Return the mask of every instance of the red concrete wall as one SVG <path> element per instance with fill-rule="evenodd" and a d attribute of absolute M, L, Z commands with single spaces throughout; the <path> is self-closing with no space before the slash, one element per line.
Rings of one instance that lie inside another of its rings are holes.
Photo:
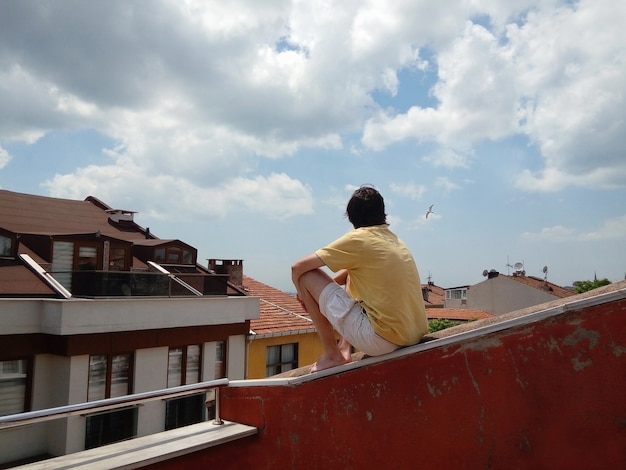
<path fill-rule="evenodd" d="M 459 343 L 422 352 L 293 386 L 226 388 L 222 394 L 222 415 L 226 419 L 259 427 L 259 435 L 155 465 L 151 468 L 223 468 L 476 469 L 601 469 L 626 468 L 626 300 L 566 314 Z"/>

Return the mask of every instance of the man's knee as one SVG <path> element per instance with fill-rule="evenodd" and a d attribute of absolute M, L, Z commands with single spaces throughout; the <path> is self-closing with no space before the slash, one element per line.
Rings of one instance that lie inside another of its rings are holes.
<path fill-rule="evenodd" d="M 318 301 L 322 291 L 329 284 L 334 282 L 330 276 L 320 269 L 316 269 L 307 272 L 302 275 L 299 280 L 300 286 L 306 290 Z"/>

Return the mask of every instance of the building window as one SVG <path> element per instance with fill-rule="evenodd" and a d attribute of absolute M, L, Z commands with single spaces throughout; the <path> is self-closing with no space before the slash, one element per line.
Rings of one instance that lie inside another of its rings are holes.
<path fill-rule="evenodd" d="M 97 246 L 78 246 L 78 251 L 76 261 L 76 269 L 80 271 L 93 271 L 98 269 L 98 251 Z"/>
<path fill-rule="evenodd" d="M 272 376 L 298 367 L 298 344 L 296 343 L 273 346 L 269 346 L 266 351 L 266 376 Z"/>
<path fill-rule="evenodd" d="M 12 238 L 6 236 L 0 235 L 0 257 L 11 257 L 13 252 L 12 248 L 13 246 L 13 242 Z"/>
<path fill-rule="evenodd" d="M 122 396 L 129 394 L 131 389 L 131 354 L 121 354 L 119 355 L 90 355 L 89 370 L 88 396 L 86 400 L 91 401 Z"/>
<path fill-rule="evenodd" d="M 227 376 L 226 361 L 226 341 L 216 341 L 216 352 L 215 369 L 215 373 L 214 378 L 217 379 L 225 378 Z"/>
<path fill-rule="evenodd" d="M 221 379 L 227 377 L 227 348 L 228 344 L 227 341 L 218 341 L 214 344 L 216 345 L 215 354 L 215 366 L 214 379 Z M 206 404 L 207 409 L 208 419 L 214 419 L 216 414 L 215 405 L 215 391 L 211 390 L 208 394 L 209 399 Z"/>
<path fill-rule="evenodd" d="M 182 264 L 186 265 L 195 264 L 194 253 L 193 251 L 174 245 L 175 246 L 160 247 L 155 249 L 154 254 L 154 261 L 158 263 L 171 264 Z"/>
<path fill-rule="evenodd" d="M 166 407 L 165 430 L 168 430 L 201 422 L 205 420 L 206 400 L 206 393 L 202 393 L 180 398 L 172 399 L 166 401 Z"/>
<path fill-rule="evenodd" d="M 127 258 L 127 248 L 120 248 L 112 247 L 110 249 L 108 267 L 109 271 L 122 271 L 127 270 L 126 258 Z"/>
<path fill-rule="evenodd" d="M 91 401 L 128 395 L 132 388 L 132 354 L 119 354 L 117 355 L 93 355 L 89 358 L 88 401 Z M 86 417 L 86 427 L 85 448 L 87 449 L 131 438 L 136 435 L 137 419 L 137 407 L 133 407 L 109 412 L 97 413 Z"/>
<path fill-rule="evenodd" d="M 167 388 L 172 387 L 196 383 L 200 382 L 200 365 L 201 345 L 188 345 L 188 346 L 177 348 L 170 348 L 168 360 Z M 202 393 L 180 398 L 171 399 L 166 401 L 166 410 L 165 429 L 167 430 L 200 422 L 204 420 L 205 416 L 205 408 L 206 394 Z"/>
<path fill-rule="evenodd" d="M 110 412 L 106 412 L 87 416 L 86 421 L 85 449 L 89 449 L 112 443 L 130 439 L 136 435 L 137 421 L 137 407 L 132 407 Z"/>
<path fill-rule="evenodd" d="M 28 410 L 27 402 L 28 374 L 28 362 L 25 358 L 16 360 L 0 361 L 0 416 L 15 414 L 24 412 Z"/>
<path fill-rule="evenodd" d="M 465 300 L 467 297 L 467 288 L 463 288 L 459 289 L 450 289 L 445 291 L 446 293 L 446 299 Z"/>
<path fill-rule="evenodd" d="M 185 347 L 175 348 L 170 348 L 168 360 L 167 388 L 172 387 L 196 383 L 200 381 L 200 357 L 201 349 L 200 345 L 190 345 Z"/>
<path fill-rule="evenodd" d="M 53 245 L 52 268 L 52 274 L 56 280 L 60 282 L 65 288 L 71 291 L 72 289 L 72 276 L 74 253 L 74 243 L 62 241 L 54 241 Z"/>

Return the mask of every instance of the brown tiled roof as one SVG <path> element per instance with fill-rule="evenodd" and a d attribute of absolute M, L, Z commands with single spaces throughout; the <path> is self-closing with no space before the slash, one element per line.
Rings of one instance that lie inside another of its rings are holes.
<path fill-rule="evenodd" d="M 139 246 L 146 246 L 151 247 L 163 245 L 175 242 L 182 245 L 191 246 L 180 240 L 176 239 L 139 239 L 137 240 L 133 240 L 133 244 Z"/>
<path fill-rule="evenodd" d="M 106 210 L 87 200 L 83 201 L 46 197 L 0 190 L 0 212 L 2 216 L 0 227 L 14 233 L 25 234 L 43 234 L 50 235 L 95 233 L 99 231 L 104 235 L 127 240 L 146 238 L 140 227 L 132 223 L 134 230 L 130 231 L 119 229 L 109 223 L 109 216 Z"/>
<path fill-rule="evenodd" d="M 480 310 L 453 308 L 426 308 L 426 314 L 428 319 L 442 319 L 466 321 L 488 318 L 494 317 L 496 315 Z"/>
<path fill-rule="evenodd" d="M 428 300 L 425 300 L 426 307 L 443 305 L 445 298 L 445 289 L 439 286 L 438 286 L 431 283 L 427 284 L 422 284 L 422 289 L 427 288 L 428 290 Z"/>
<path fill-rule="evenodd" d="M 251 320 L 251 330 L 258 335 L 279 335 L 292 334 L 315 331 L 313 324 L 307 314 L 294 295 L 289 294 L 260 282 L 244 274 L 243 279 L 243 287 L 247 294 L 260 298 L 260 315 L 258 319 Z"/>
<path fill-rule="evenodd" d="M 56 297 L 56 292 L 53 290 L 28 268 L 22 265 L 17 265 L 13 266 L 5 266 L 0 269 L 0 297 L 6 296 L 15 297 L 28 297 L 32 296 L 41 297 Z"/>
<path fill-rule="evenodd" d="M 562 298 L 568 297 L 576 294 L 576 292 L 569 290 L 557 285 L 540 278 L 532 276 L 520 275 L 516 275 L 514 276 L 506 276 L 516 281 L 528 286 L 533 287 L 540 290 L 546 291 L 557 297 Z"/>

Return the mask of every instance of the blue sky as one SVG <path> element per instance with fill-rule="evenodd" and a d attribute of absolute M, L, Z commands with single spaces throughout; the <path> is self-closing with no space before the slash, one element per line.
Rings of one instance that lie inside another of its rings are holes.
<path fill-rule="evenodd" d="M 513 272 L 510 266 L 522 261 L 527 274 L 541 276 L 548 265 L 548 280 L 563 285 L 596 276 L 616 281 L 626 277 L 626 47 L 621 26 L 626 23 L 626 3 L 603 1 L 430 2 L 425 0 L 348 2 L 238 1 L 116 1 L 100 2 L 5 0 L 0 6 L 0 189 L 79 200 L 92 194 L 115 208 L 137 211 L 136 220 L 161 238 L 178 238 L 198 248 L 200 258 L 244 259 L 244 272 L 266 283 L 291 292 L 290 265 L 294 260 L 321 247 L 351 228 L 343 214 L 352 189 L 365 183 L 375 185 L 385 197 L 390 226 L 412 249 L 422 276 L 445 288 L 481 282 L 483 269 Z M 423 216 L 432 203 L 435 214 Z"/>

